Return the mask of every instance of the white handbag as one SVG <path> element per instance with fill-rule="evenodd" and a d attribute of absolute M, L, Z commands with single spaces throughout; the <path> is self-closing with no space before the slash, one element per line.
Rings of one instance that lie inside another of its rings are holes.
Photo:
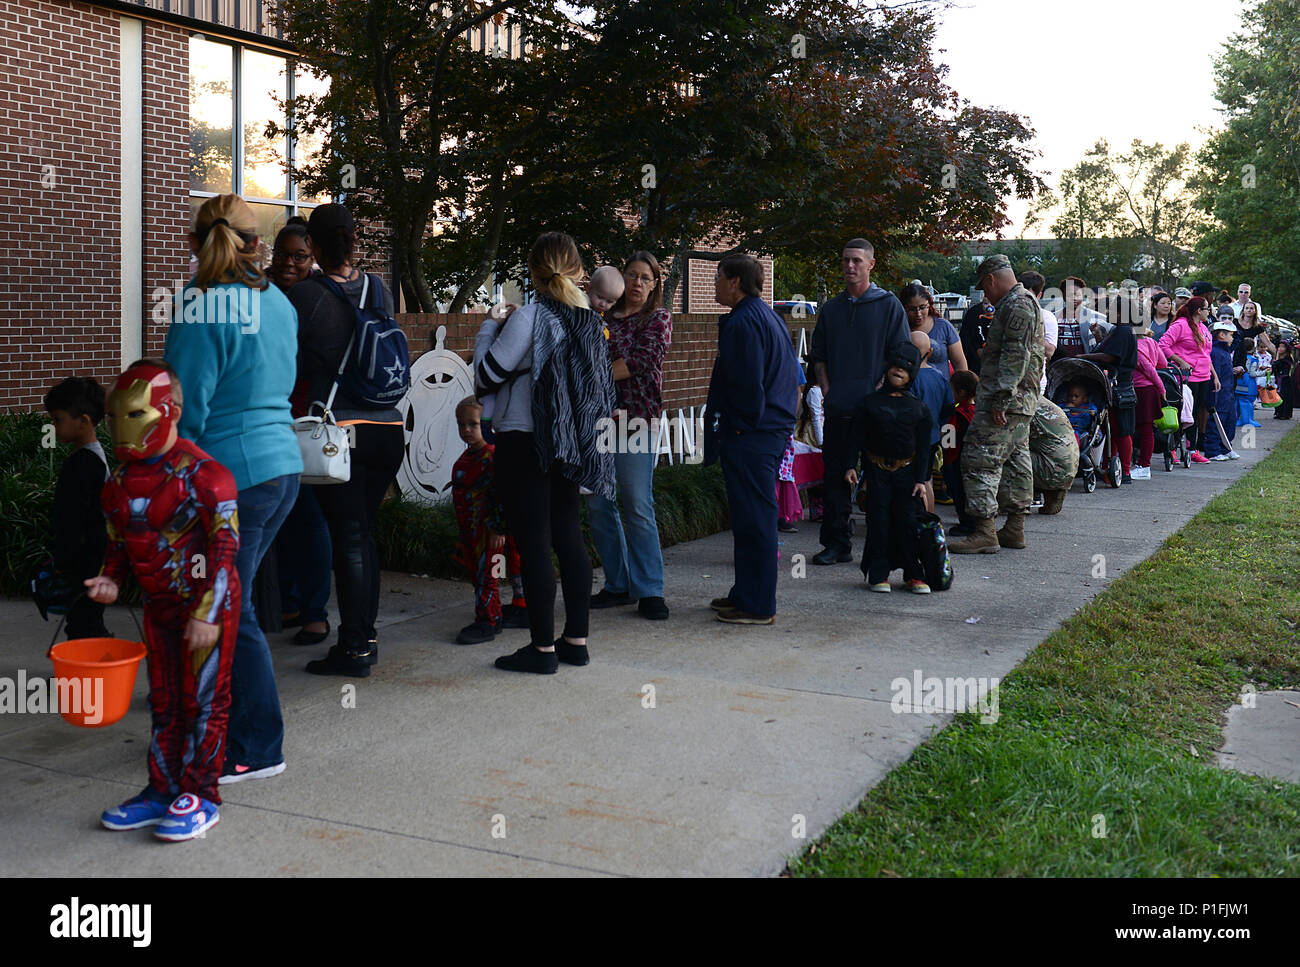
<path fill-rule="evenodd" d="M 292 426 L 300 447 L 304 467 L 299 483 L 309 485 L 325 485 L 350 481 L 350 459 L 351 437 L 347 430 L 336 423 L 331 409 L 337 390 L 337 376 L 326 402 L 315 401 L 309 406 L 307 415 L 294 420 Z M 350 341 L 339 370 L 346 364 L 352 345 Z M 321 408 L 322 416 L 312 415 L 312 409 Z"/>

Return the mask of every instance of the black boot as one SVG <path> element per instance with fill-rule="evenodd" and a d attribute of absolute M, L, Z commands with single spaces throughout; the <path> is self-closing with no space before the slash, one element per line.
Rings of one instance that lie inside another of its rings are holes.
<path fill-rule="evenodd" d="M 332 646 L 324 659 L 309 662 L 306 667 L 307 672 L 319 675 L 337 675 L 347 677 L 365 678 L 370 676 L 370 664 L 366 661 L 371 652 L 368 644 L 359 649 L 345 647 L 341 645 Z"/>

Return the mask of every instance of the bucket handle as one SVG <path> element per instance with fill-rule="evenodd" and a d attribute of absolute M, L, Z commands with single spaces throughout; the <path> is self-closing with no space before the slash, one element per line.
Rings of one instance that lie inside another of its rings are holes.
<path fill-rule="evenodd" d="M 73 600 L 69 606 L 68 612 L 61 615 L 50 644 L 47 649 L 46 658 L 52 658 L 52 650 L 57 640 L 66 619 L 72 608 L 81 598 L 86 596 L 87 592 L 82 591 Z M 140 635 L 140 641 L 145 643 L 145 636 L 137 617 L 133 608 L 128 604 L 128 611 L 134 622 Z"/>

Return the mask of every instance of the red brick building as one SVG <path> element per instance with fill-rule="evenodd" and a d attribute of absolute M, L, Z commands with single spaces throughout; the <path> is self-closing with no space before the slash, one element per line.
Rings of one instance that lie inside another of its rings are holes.
<path fill-rule="evenodd" d="M 286 122 L 273 94 L 285 100 L 316 82 L 295 68 L 292 49 L 269 24 L 267 0 L 0 0 L 0 218 L 9 240 L 10 260 L 0 292 L 4 339 L 0 347 L 0 408 L 35 409 L 49 386 L 68 375 L 91 375 L 105 383 L 133 358 L 161 351 L 172 291 L 189 277 L 188 235 L 194 212 L 207 196 L 233 191 L 243 195 L 258 215 L 262 236 L 269 241 L 288 216 L 326 199 L 301 198 L 283 166 L 313 149 L 289 136 L 274 144 L 262 136 L 268 121 Z M 712 356 L 706 332 L 688 334 L 683 325 L 680 366 L 690 372 L 666 373 L 666 392 L 689 405 Z M 673 305 L 677 312 L 715 314 L 724 310 L 713 301 L 714 261 L 691 260 Z M 412 350 L 429 349 L 428 339 L 415 339 Z M 485 34 L 470 41 L 486 46 L 493 41 Z M 765 295 L 771 299 L 771 261 Z M 449 338 L 449 349 L 469 349 Z"/>

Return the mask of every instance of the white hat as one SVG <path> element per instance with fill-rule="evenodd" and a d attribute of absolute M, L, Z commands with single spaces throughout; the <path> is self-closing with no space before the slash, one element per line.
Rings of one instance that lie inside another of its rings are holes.
<path fill-rule="evenodd" d="M 1234 323 L 1221 319 L 1212 324 L 1210 328 L 1212 332 L 1224 331 L 1232 333 L 1236 328 Z"/>

